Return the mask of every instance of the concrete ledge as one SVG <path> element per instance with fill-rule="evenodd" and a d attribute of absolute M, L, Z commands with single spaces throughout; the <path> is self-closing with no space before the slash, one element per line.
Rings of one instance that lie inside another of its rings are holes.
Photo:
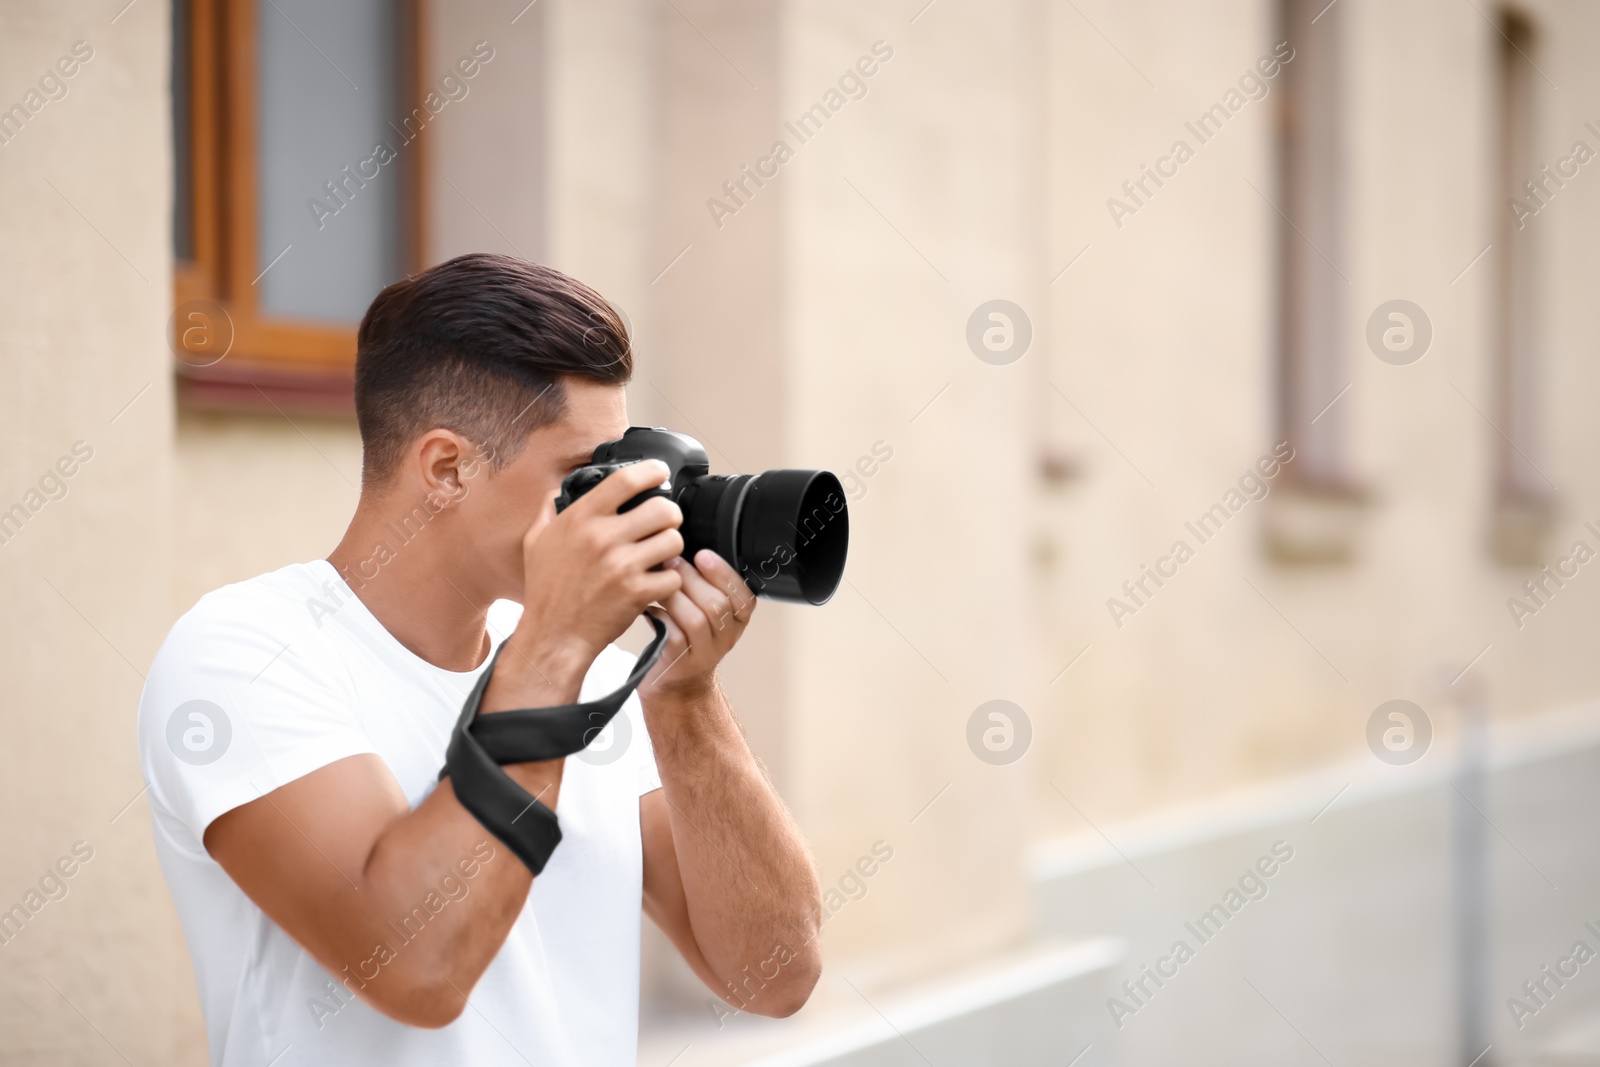
<path fill-rule="evenodd" d="M 1091 1056 L 1128 1067 L 1301 1061 L 1308 1041 L 1330 1062 L 1389 1067 L 1467 1062 L 1492 1041 L 1481 1067 L 1600 1067 L 1600 978 L 1588 969 L 1518 1026 L 1507 1000 L 1580 939 L 1597 946 L 1584 921 L 1600 921 L 1600 852 L 1593 847 L 1593 821 L 1600 808 L 1600 705 L 1590 704 L 1495 725 L 1487 738 L 1484 791 L 1469 798 L 1460 788 L 1458 753 L 1448 730 L 1418 764 L 1394 768 L 1369 757 L 1174 811 L 1099 827 L 1100 832 L 1040 844 L 1031 855 L 1038 935 L 1058 938 L 1121 937 L 1128 943 L 1127 961 L 1113 966 L 1110 985 L 1118 990 L 1182 938 L 1197 951 L 1178 979 L 1100 1033 Z M 1279 840 L 1292 844 L 1295 856 L 1214 937 L 1199 937 L 1191 927 Z M 1467 1037 L 1458 1018 L 1463 935 L 1482 964 L 1478 1047 L 1461 1055 Z M 1483 901 L 1482 926 L 1464 936 L 1463 900 Z M 1461 843 L 1475 835 L 1483 842 L 1482 867 L 1462 863 Z"/>
<path fill-rule="evenodd" d="M 1108 972 L 1125 954 L 1121 939 L 1106 937 L 1074 943 L 1043 944 L 928 983 L 886 995 L 874 993 L 870 1000 L 843 974 L 832 974 L 832 980 L 845 986 L 850 1000 L 836 1000 L 833 1011 L 781 1021 L 758 1020 L 707 1039 L 703 1031 L 653 1034 L 639 1062 L 664 1062 L 677 1051 L 674 1067 L 706 1067 L 739 1064 L 757 1067 L 971 1067 L 976 1063 L 1024 1067 L 1066 1064 L 1087 1046 L 1102 1014 Z"/>

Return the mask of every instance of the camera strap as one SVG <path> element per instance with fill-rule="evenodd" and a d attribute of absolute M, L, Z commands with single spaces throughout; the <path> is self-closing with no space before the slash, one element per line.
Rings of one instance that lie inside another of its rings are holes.
<path fill-rule="evenodd" d="M 510 848 L 537 876 L 562 838 L 556 814 L 506 774 L 501 765 L 554 759 L 577 753 L 589 745 L 615 716 L 659 658 L 667 640 L 667 628 L 659 618 L 645 614 L 656 633 L 621 686 L 596 700 L 549 707 L 516 709 L 479 715 L 480 704 L 505 643 L 498 647 L 467 698 L 452 734 L 440 778 L 450 777 L 456 798 L 481 824 Z"/>

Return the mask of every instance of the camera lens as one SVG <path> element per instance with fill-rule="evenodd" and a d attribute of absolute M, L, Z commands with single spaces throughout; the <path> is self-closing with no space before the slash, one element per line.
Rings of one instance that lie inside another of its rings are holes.
<path fill-rule="evenodd" d="M 830 600 L 842 578 L 848 547 L 848 513 L 842 485 L 832 473 L 820 470 L 776 469 L 758 475 L 702 476 L 685 485 L 677 498 L 683 513 L 684 556 L 690 559 L 701 548 L 710 548 L 732 563 L 758 596 L 818 605 Z"/>
<path fill-rule="evenodd" d="M 830 600 L 842 580 L 849 540 L 847 501 L 839 478 L 825 470 L 779 469 L 752 475 L 711 475 L 704 447 L 692 437 L 662 428 L 634 426 L 620 438 L 596 446 L 590 464 L 567 474 L 555 504 L 559 513 L 620 466 L 646 459 L 660 459 L 672 473 L 669 485 L 641 493 L 618 508 L 625 512 L 653 496 L 666 495 L 674 499 L 682 513 L 683 558 L 691 560 L 701 548 L 712 550 L 737 569 L 756 596 L 819 605 Z"/>

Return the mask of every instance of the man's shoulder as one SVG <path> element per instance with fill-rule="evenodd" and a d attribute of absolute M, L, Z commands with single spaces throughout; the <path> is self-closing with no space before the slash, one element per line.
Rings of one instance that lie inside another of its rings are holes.
<path fill-rule="evenodd" d="M 319 633 L 319 612 L 334 613 L 342 603 L 324 586 L 337 581 L 336 572 L 323 560 L 284 567 L 207 593 L 173 623 L 151 665 L 141 706 L 154 695 L 165 699 L 197 687 L 202 679 L 222 685 L 249 682 L 270 663 L 295 661 L 296 673 L 322 675 L 330 669 L 326 633 Z M 352 599 L 347 587 L 338 592 L 345 600 Z M 292 658 L 283 654 L 293 648 Z"/>
<path fill-rule="evenodd" d="M 325 561 L 290 566 L 207 593 L 175 622 L 152 663 L 138 705 L 136 735 L 141 761 L 153 805 L 181 820 L 197 845 L 211 819 L 284 783 L 346 756 L 372 751 L 371 743 L 347 698 L 350 690 L 341 660 L 348 647 L 328 638 L 332 627 L 319 633 L 306 601 L 325 593 L 324 584 L 338 575 Z"/>
<path fill-rule="evenodd" d="M 304 630 L 317 628 L 319 609 L 332 613 L 352 595 L 324 560 L 289 565 L 206 593 L 173 624 L 165 646 L 190 641 L 225 640 L 247 634 L 263 637 L 278 636 L 283 641 Z"/>

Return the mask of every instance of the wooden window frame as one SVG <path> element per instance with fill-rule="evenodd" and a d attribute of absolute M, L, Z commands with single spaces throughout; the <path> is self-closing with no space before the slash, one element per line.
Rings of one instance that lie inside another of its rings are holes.
<path fill-rule="evenodd" d="M 175 260 L 173 274 L 174 307 L 201 300 L 221 310 L 232 333 L 226 356 L 206 365 L 179 357 L 176 362 L 180 401 L 191 408 L 290 408 L 320 412 L 351 412 L 356 327 L 264 315 L 260 308 L 258 227 L 257 24 L 263 0 L 189 0 L 188 57 L 192 260 Z M 404 263 L 412 273 L 423 266 L 425 137 L 406 146 Z M 401 22 L 400 99 L 410 99 L 419 85 L 423 4 L 417 0 L 397 0 Z"/>

